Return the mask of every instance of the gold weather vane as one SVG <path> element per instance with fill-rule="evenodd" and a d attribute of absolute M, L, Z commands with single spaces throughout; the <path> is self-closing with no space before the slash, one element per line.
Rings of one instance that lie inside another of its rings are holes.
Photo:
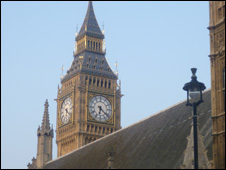
<path fill-rule="evenodd" d="M 76 38 L 78 34 L 78 23 L 76 26 L 76 36 L 75 34 Z"/>
<path fill-rule="evenodd" d="M 116 60 L 115 67 L 116 65 L 116 69 L 115 73 L 118 78 L 118 64 Z"/>
<path fill-rule="evenodd" d="M 63 71 L 64 69 L 63 64 L 61 70 L 62 68 L 62 77 L 63 75 Z"/>
<path fill-rule="evenodd" d="M 102 32 L 104 35 L 105 32 L 104 27 L 104 23 L 103 21 L 102 28 Z"/>
<path fill-rule="evenodd" d="M 64 68 L 62 64 L 61 71 L 62 69 L 61 81 L 64 77 L 63 72 Z"/>
<path fill-rule="evenodd" d="M 76 47 L 77 43 L 76 42 L 76 38 L 78 34 L 78 23 L 76 26 L 75 40 L 74 45 L 74 49 L 73 53 L 74 57 L 76 53 Z"/>

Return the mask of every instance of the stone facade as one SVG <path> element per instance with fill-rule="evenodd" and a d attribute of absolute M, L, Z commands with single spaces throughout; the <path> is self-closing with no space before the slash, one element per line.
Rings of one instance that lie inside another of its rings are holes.
<path fill-rule="evenodd" d="M 211 87 L 212 91 L 211 96 L 212 97 L 211 102 L 212 106 L 213 134 L 213 169 L 225 169 L 225 1 L 209 1 L 210 17 L 210 26 L 208 27 L 210 34 L 210 50 L 211 72 Z"/>

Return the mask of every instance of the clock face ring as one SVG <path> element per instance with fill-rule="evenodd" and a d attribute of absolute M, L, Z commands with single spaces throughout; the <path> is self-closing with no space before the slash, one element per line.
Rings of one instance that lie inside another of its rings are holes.
<path fill-rule="evenodd" d="M 89 111 L 91 115 L 95 120 L 99 121 L 104 122 L 109 120 L 112 114 L 112 108 L 111 104 L 107 98 L 103 96 L 97 95 L 99 96 L 95 96 L 90 100 L 89 105 Z"/>
<path fill-rule="evenodd" d="M 69 97 L 65 99 L 62 104 L 61 111 L 61 116 L 60 114 L 61 118 L 61 122 L 64 124 L 67 124 L 69 121 L 72 115 L 72 104 L 71 97 L 70 99 Z"/>

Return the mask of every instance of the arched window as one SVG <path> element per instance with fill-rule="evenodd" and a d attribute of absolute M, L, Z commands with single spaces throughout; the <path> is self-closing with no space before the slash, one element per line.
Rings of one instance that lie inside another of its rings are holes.
<path fill-rule="evenodd" d="M 107 81 L 105 81 L 105 88 L 107 88 Z"/>
<path fill-rule="evenodd" d="M 93 86 L 95 84 L 96 80 L 95 76 L 93 79 Z"/>
<path fill-rule="evenodd" d="M 109 90 L 111 87 L 111 82 L 109 81 L 108 86 Z"/>
<path fill-rule="evenodd" d="M 99 85 L 99 79 L 97 79 L 97 88 Z"/>
<path fill-rule="evenodd" d="M 89 82 L 90 85 L 92 81 L 90 77 Z"/>

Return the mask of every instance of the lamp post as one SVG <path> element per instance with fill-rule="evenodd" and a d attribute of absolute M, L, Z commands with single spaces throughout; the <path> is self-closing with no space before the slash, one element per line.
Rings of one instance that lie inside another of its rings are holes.
<path fill-rule="evenodd" d="M 206 89 L 205 85 L 202 83 L 197 81 L 197 78 L 196 73 L 197 69 L 196 68 L 192 68 L 191 70 L 193 75 L 192 76 L 191 78 L 192 80 L 184 85 L 183 90 L 187 91 L 187 102 L 186 106 L 192 106 L 193 108 L 193 125 L 194 143 L 194 169 L 198 169 L 198 144 L 197 127 L 197 113 L 196 108 L 199 104 L 203 102 L 202 95 L 202 91 Z M 192 100 L 190 100 L 191 97 Z M 190 95 L 190 98 L 189 97 Z"/>

